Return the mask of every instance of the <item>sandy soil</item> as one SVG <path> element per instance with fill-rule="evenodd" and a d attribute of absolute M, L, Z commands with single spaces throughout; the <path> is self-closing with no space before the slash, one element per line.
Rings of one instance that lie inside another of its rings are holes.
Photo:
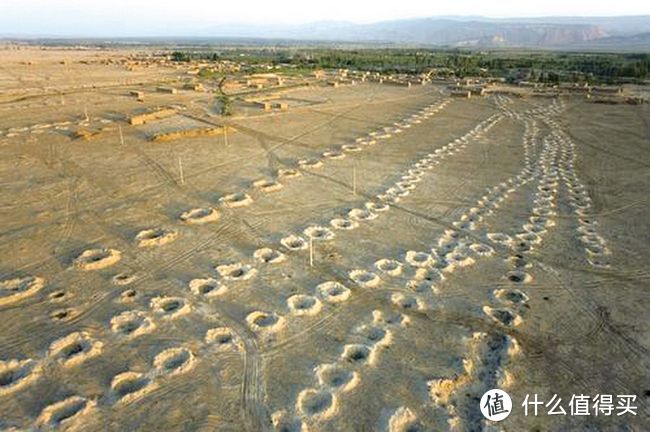
<path fill-rule="evenodd" d="M 225 124 L 213 111 L 211 95 L 186 90 L 170 96 L 150 91 L 179 72 L 153 68 L 132 73 L 111 65 L 81 64 L 76 60 L 116 53 L 10 52 L 0 66 L 0 391 L 0 429 L 60 428 L 74 430 L 391 430 L 648 430 L 650 327 L 648 317 L 650 114 L 648 106 L 590 105 L 579 99 L 450 98 L 436 85 L 407 88 L 368 84 L 335 88 L 315 86 L 285 92 L 286 100 L 311 101 L 283 112 L 236 116 L 226 121 L 237 133 L 154 144 L 149 138 L 156 133 Z M 527 393 L 549 398 L 558 393 L 567 404 L 572 394 L 637 394 L 638 416 L 524 416 L 520 405 Z M 483 392 L 496 386 L 509 392 L 516 404 L 511 417 L 491 426 L 483 421 L 477 402 Z M 176 116 L 134 127 L 124 120 L 135 111 L 162 105 L 179 106 Z M 71 138 L 79 126 L 100 132 L 88 140 Z M 130 89 L 147 91 L 144 105 L 127 94 Z M 91 89 L 100 81 L 112 87 Z"/>

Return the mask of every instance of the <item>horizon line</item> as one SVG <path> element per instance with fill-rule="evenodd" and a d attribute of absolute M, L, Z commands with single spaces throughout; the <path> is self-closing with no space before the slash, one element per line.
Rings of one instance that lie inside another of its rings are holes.
<path fill-rule="evenodd" d="M 408 21 L 434 19 L 443 20 L 498 20 L 502 21 L 560 19 L 606 19 L 629 18 L 650 18 L 650 14 L 597 15 L 542 15 L 509 17 L 505 16 L 469 15 L 435 15 L 419 16 L 391 19 L 385 19 L 369 22 L 361 22 L 350 20 L 330 20 L 332 19 L 304 21 L 292 23 L 280 22 L 260 23 L 254 22 L 236 21 L 203 23 L 205 30 L 214 25 L 227 25 L 233 27 L 238 26 L 247 27 L 262 26 L 266 29 L 273 27 L 293 27 L 306 26 L 323 23 L 334 23 L 361 26 L 367 26 L 390 22 Z M 205 35 L 185 33 L 179 30 L 177 35 L 147 34 L 138 34 L 116 35 L 84 33 L 75 34 L 55 33 L 16 32 L 0 33 L 0 40 L 6 40 L 15 39 L 20 40 L 39 39 L 77 39 L 81 38 L 94 39 L 121 39 L 144 38 L 152 39 L 175 38 L 220 38 L 243 39 L 284 39 L 280 37 L 250 36 Z M 309 41 L 310 39 L 301 38 L 298 40 Z M 296 38 L 288 37 L 286 39 L 294 40 Z"/>

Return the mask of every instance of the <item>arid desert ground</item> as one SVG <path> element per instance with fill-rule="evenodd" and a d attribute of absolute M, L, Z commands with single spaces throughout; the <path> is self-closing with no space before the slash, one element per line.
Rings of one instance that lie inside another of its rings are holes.
<path fill-rule="evenodd" d="M 242 110 L 227 119 L 218 114 L 213 94 L 184 89 L 174 93 L 155 92 L 156 86 L 173 86 L 179 71 L 155 67 L 132 70 L 95 60 L 121 56 L 120 52 L 27 50 L 3 53 L 0 78 L 0 430 L 40 430 L 125 431 L 129 430 L 446 431 L 648 430 L 650 322 L 648 318 L 650 275 L 650 106 L 590 104 L 580 97 L 532 98 L 499 95 L 453 99 L 440 84 L 404 87 L 373 83 L 342 86 L 312 85 L 284 89 L 279 96 L 290 103 L 287 111 Z M 525 416 L 520 404 L 529 393 L 547 400 L 556 393 L 567 404 L 572 395 L 636 394 L 637 416 Z M 484 422 L 477 400 L 488 388 L 506 389 L 515 404 L 512 416 L 496 425 Z M 127 118 L 169 106 L 173 114 L 133 125 Z M 202 136 L 152 141 L 157 134 L 192 130 L 213 131 Z M 144 102 L 129 92 L 144 91 Z"/>

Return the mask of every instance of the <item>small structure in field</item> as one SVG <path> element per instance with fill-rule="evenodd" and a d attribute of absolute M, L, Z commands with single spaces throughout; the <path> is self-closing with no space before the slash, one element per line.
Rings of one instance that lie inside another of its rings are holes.
<path fill-rule="evenodd" d="M 614 92 L 607 94 L 588 94 L 587 97 L 588 102 L 593 103 L 600 104 L 615 105 L 622 104 L 637 105 L 642 104 L 645 102 L 643 98 L 630 96 L 624 96 L 621 94 Z"/>
<path fill-rule="evenodd" d="M 451 90 L 450 95 L 450 96 L 463 98 L 470 99 L 472 95 L 471 91 L 464 90 L 460 90 L 456 89 L 457 90 Z"/>
<path fill-rule="evenodd" d="M 272 103 L 272 108 L 277 109 L 278 109 L 281 111 L 287 111 L 288 109 L 288 103 L 284 102 L 274 102 L 276 103 Z"/>
<path fill-rule="evenodd" d="M 484 93 L 487 95 L 498 95 L 521 98 L 526 94 L 526 90 L 517 87 L 509 86 L 503 86 L 499 87 L 494 87 Z"/>
<path fill-rule="evenodd" d="M 89 141 L 94 138 L 98 136 L 100 133 L 99 131 L 94 131 L 86 129 L 77 129 L 73 134 L 73 138 L 76 139 L 80 139 L 85 141 Z"/>
<path fill-rule="evenodd" d="M 173 94 L 177 94 L 178 90 L 177 89 L 172 87 L 167 87 L 161 86 L 156 88 L 156 91 L 162 93 Z"/>
<path fill-rule="evenodd" d="M 193 138 L 202 137 L 219 136 L 225 133 L 231 133 L 236 132 L 236 129 L 226 126 L 221 127 L 189 129 L 178 131 L 157 134 L 152 137 L 152 141 L 157 142 L 166 142 L 184 138 Z"/>
<path fill-rule="evenodd" d="M 199 92 L 204 92 L 205 90 L 204 86 L 200 83 L 188 83 L 184 85 L 184 89 Z"/>
<path fill-rule="evenodd" d="M 264 101 L 256 101 L 252 103 L 258 107 L 262 108 L 263 111 L 271 111 L 272 109 L 272 105 L 270 102 Z"/>
<path fill-rule="evenodd" d="M 485 93 L 485 89 L 483 86 L 477 85 L 456 85 L 448 87 L 451 92 L 459 91 L 462 92 L 469 92 L 474 96 L 483 96 Z"/>
<path fill-rule="evenodd" d="M 131 96 L 135 96 L 137 101 L 141 102 L 144 101 L 144 92 L 142 91 L 137 91 L 134 90 L 129 92 L 129 93 Z"/>
<path fill-rule="evenodd" d="M 287 102 L 268 100 L 253 100 L 248 102 L 253 104 L 253 105 L 262 109 L 263 111 L 268 112 L 275 110 L 284 111 L 288 110 L 289 106 Z"/>
<path fill-rule="evenodd" d="M 566 93 L 590 93 L 590 88 L 588 84 L 570 83 L 562 82 L 558 84 L 558 89 Z"/>
<path fill-rule="evenodd" d="M 591 88 L 591 92 L 597 94 L 622 94 L 623 92 L 623 88 L 618 86 L 595 86 Z"/>
<path fill-rule="evenodd" d="M 176 114 L 176 110 L 172 108 L 163 108 L 154 111 L 137 115 L 131 116 L 129 119 L 129 123 L 132 125 L 141 125 L 151 121 L 157 120 L 165 118 L 172 116 Z"/>

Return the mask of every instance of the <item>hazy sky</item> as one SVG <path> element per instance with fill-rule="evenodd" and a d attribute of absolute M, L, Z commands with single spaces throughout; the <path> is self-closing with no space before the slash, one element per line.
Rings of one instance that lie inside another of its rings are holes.
<path fill-rule="evenodd" d="M 646 0 L 627 0 L 605 1 L 583 0 L 572 1 L 562 0 L 505 1 L 489 0 L 377 0 L 371 1 L 337 0 L 304 1 L 290 0 L 0 0 L 0 34 L 102 35 L 138 35 L 191 34 L 193 29 L 203 29 L 223 23 L 273 24 L 278 23 L 304 23 L 323 20 L 339 20 L 365 23 L 392 19 L 446 15 L 478 15 L 492 17 L 570 16 L 597 16 L 650 14 L 650 8 Z"/>

